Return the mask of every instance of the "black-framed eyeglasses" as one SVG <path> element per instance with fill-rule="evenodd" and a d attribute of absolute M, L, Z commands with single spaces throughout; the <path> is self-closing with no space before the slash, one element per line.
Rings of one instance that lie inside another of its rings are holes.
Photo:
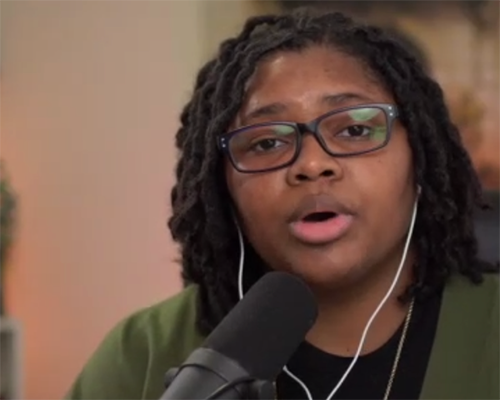
<path fill-rule="evenodd" d="M 311 133 L 316 139 L 325 152 L 334 157 L 349 157 L 373 152 L 386 146 L 390 139 L 393 123 L 398 114 L 397 106 L 382 103 L 351 106 L 329 112 L 308 123 L 298 123 L 282 121 L 269 122 L 246 126 L 218 136 L 217 143 L 220 150 L 229 158 L 235 169 L 241 172 L 253 173 L 270 171 L 285 167 L 294 163 L 300 154 L 303 136 L 307 133 Z"/>

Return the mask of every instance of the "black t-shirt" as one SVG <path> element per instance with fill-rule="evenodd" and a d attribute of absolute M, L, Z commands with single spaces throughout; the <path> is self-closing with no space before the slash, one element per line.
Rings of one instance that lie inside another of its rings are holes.
<path fill-rule="evenodd" d="M 421 391 L 436 330 L 441 302 L 441 295 L 437 295 L 421 303 L 415 304 L 389 398 L 394 399 L 418 399 Z M 359 357 L 350 373 L 335 395 L 333 399 L 382 399 L 386 390 L 403 328 L 403 323 L 393 337 L 380 348 L 372 353 Z M 296 352 L 287 365 L 289 370 L 307 385 L 314 399 L 326 399 L 343 375 L 353 358 L 339 357 L 326 353 L 307 343 L 303 343 Z M 285 373 L 281 373 L 277 381 L 277 395 L 279 399 L 287 400 L 298 399 L 308 399 L 301 386 Z"/>

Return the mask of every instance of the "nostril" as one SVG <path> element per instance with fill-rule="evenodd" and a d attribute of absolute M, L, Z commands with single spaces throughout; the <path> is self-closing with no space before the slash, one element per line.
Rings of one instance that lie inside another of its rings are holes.
<path fill-rule="evenodd" d="M 315 180 L 319 178 L 327 178 L 334 177 L 335 173 L 330 169 L 326 170 L 323 170 L 321 173 L 317 174 L 308 174 L 300 173 L 296 174 L 296 178 L 298 182 L 306 181 Z"/>
<path fill-rule="evenodd" d="M 297 180 L 300 181 L 306 181 L 311 179 L 307 176 L 308 175 L 303 174 L 297 174 L 296 177 Z"/>
<path fill-rule="evenodd" d="M 334 173 L 333 171 L 329 169 L 330 170 L 326 170 L 321 173 L 321 176 L 326 177 L 331 177 L 335 174 Z"/>

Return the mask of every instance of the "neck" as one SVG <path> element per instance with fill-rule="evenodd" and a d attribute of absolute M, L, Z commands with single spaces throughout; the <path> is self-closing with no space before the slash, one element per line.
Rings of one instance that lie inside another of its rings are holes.
<path fill-rule="evenodd" d="M 356 288 L 343 291 L 339 290 L 333 296 L 329 290 L 327 294 L 315 291 L 318 301 L 319 315 L 316 323 L 307 335 L 306 340 L 316 347 L 328 353 L 351 358 L 356 353 L 362 335 L 368 321 L 385 296 L 391 285 L 399 264 L 380 272 L 380 276 L 368 277 L 364 282 L 356 283 Z M 396 285 L 390 296 L 373 321 L 365 340 L 361 354 L 366 354 L 374 351 L 383 345 L 397 330 L 403 322 L 407 314 L 408 306 L 402 305 L 398 298 L 409 284 L 412 278 L 411 268 L 414 257 L 409 253 L 407 260 Z"/>

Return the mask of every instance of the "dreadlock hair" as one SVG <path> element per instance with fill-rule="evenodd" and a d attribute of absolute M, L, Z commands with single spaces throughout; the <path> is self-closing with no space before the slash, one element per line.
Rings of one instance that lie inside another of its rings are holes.
<path fill-rule="evenodd" d="M 192 98 L 181 112 L 181 126 L 176 135 L 176 145 L 181 154 L 175 171 L 177 182 L 171 192 L 173 214 L 168 223 L 174 240 L 180 244 L 182 257 L 182 276 L 185 284 L 197 284 L 199 288 L 197 327 L 202 332 L 208 335 L 238 301 L 237 278 L 239 251 L 236 227 L 231 214 L 231 201 L 224 177 L 223 158 L 216 145 L 216 136 L 227 131 L 242 103 L 245 93 L 245 84 L 263 58 L 278 51 L 297 52 L 312 46 L 326 46 L 354 57 L 364 64 L 368 71 L 378 77 L 386 89 L 393 95 L 400 112 L 400 121 L 406 129 L 413 155 L 415 181 L 421 185 L 422 193 L 413 238 L 417 251 L 413 283 L 406 293 L 421 299 L 442 285 L 452 273 L 461 273 L 477 284 L 481 282 L 482 272 L 476 261 L 477 245 L 473 228 L 473 214 L 476 205 L 482 205 L 481 186 L 455 126 L 451 123 L 440 86 L 427 75 L 419 61 L 398 41 L 377 27 L 359 24 L 339 12 L 318 13 L 301 7 L 287 14 L 259 16 L 248 19 L 239 35 L 222 43 L 216 57 L 207 63 L 198 74 Z M 247 242 L 246 275 L 253 273 L 253 282 L 265 272 L 254 249 Z"/>

